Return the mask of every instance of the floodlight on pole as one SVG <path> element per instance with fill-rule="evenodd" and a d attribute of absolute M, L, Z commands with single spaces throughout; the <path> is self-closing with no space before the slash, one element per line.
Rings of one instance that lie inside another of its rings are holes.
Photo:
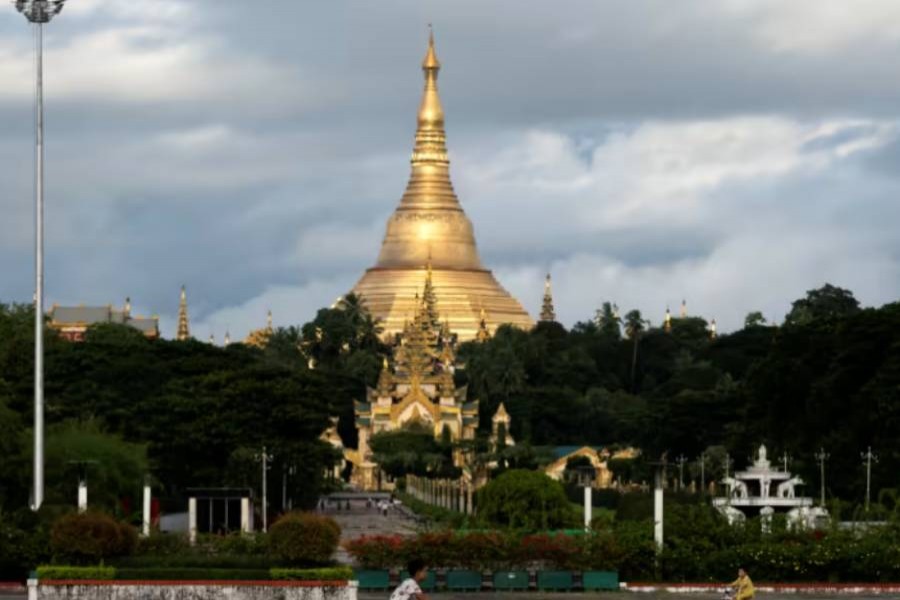
<path fill-rule="evenodd" d="M 873 453 L 870 445 L 865 453 L 861 453 L 861 457 L 863 460 L 866 467 L 866 487 L 865 508 L 865 512 L 868 514 L 870 506 L 871 486 L 871 476 L 872 462 L 878 462 L 878 457 Z"/>
<path fill-rule="evenodd" d="M 35 97 L 35 293 L 34 297 L 35 319 L 34 423 L 34 480 L 31 507 L 36 512 L 42 505 L 44 493 L 44 409 L 43 352 L 44 312 L 43 308 L 44 294 L 44 218 L 44 196 L 43 105 L 43 24 L 48 23 L 62 10 L 65 0 L 14 0 L 15 8 L 33 24 L 35 39 L 35 62 L 36 74 Z"/>

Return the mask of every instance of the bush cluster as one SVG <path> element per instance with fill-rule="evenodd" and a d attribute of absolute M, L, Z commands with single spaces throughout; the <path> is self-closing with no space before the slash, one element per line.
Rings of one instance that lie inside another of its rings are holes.
<path fill-rule="evenodd" d="M 621 547 L 610 533 L 576 534 L 535 534 L 525 535 L 499 531 L 456 534 L 451 532 L 427 533 L 412 537 L 390 536 L 361 537 L 346 543 L 347 550 L 361 566 L 369 568 L 402 568 L 412 557 L 418 557 L 434 567 L 501 570 L 532 567 L 573 570 L 604 570 L 616 568 L 626 555 L 626 549 Z"/>
<path fill-rule="evenodd" d="M 98 566 L 69 566 L 43 565 L 36 568 L 36 572 L 38 579 L 43 580 L 111 580 L 115 578 L 116 574 L 116 569 L 112 567 Z"/>
<path fill-rule="evenodd" d="M 411 557 L 420 557 L 433 567 L 501 570 L 527 568 L 573 570 L 618 570 L 622 580 L 639 581 L 657 580 L 695 582 L 732 580 L 738 566 L 745 566 L 756 581 L 827 581 L 831 582 L 894 581 L 900 579 L 900 521 L 863 531 L 830 530 L 826 531 L 788 530 L 783 520 L 776 519 L 771 532 L 763 534 L 758 520 L 752 520 L 742 527 L 730 527 L 710 507 L 672 507 L 668 514 L 665 547 L 658 557 L 652 537 L 653 526 L 651 521 L 622 521 L 600 523 L 591 534 L 522 534 L 509 530 L 504 531 L 463 533 L 443 532 L 408 537 L 394 536 L 362 537 L 347 543 L 346 548 L 360 566 L 371 568 L 401 568 Z"/>
<path fill-rule="evenodd" d="M 53 525 L 50 536 L 50 547 L 55 562 L 79 565 L 94 564 L 110 558 L 131 555 L 137 546 L 137 531 L 130 525 L 116 520 L 110 516 L 99 512 L 87 512 L 80 514 L 70 514 L 60 517 Z"/>
<path fill-rule="evenodd" d="M 353 579 L 354 575 L 352 569 L 348 567 L 327 567 L 325 568 L 304 569 L 282 568 L 274 568 L 270 569 L 270 577 L 274 580 L 324 581 L 343 581 Z"/>
<path fill-rule="evenodd" d="M 333 519 L 311 513 L 293 512 L 280 517 L 271 527 L 268 535 L 269 549 L 272 556 L 285 564 L 293 566 L 306 566 L 325 565 L 331 562 L 338 545 L 340 537 L 340 528 Z"/>

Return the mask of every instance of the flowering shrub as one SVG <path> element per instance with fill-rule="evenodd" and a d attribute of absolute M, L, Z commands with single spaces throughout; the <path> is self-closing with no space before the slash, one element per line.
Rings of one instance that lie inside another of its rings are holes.
<path fill-rule="evenodd" d="M 763 535 L 751 524 L 714 535 L 700 527 L 691 532 L 674 528 L 662 553 L 657 557 L 652 537 L 652 524 L 646 521 L 617 523 L 613 529 L 584 534 L 542 534 L 522 535 L 514 532 L 494 531 L 463 534 L 451 532 L 431 533 L 411 537 L 389 536 L 361 537 L 346 544 L 347 550 L 361 566 L 372 568 L 402 568 L 411 557 L 420 557 L 433 567 L 502 570 L 520 568 L 539 568 L 573 570 L 618 570 L 623 580 L 648 581 L 660 576 L 666 581 L 727 581 L 733 578 L 738 566 L 745 565 L 756 581 L 830 581 L 834 582 L 893 581 L 900 579 L 900 524 L 864 533 L 836 531 L 822 533 L 786 531 Z"/>
<path fill-rule="evenodd" d="M 287 514 L 278 519 L 271 527 L 268 538 L 270 554 L 284 564 L 304 566 L 329 564 L 337 547 L 340 536 L 340 528 L 333 519 L 316 514 L 295 512 Z"/>
<path fill-rule="evenodd" d="M 52 527 L 50 537 L 50 547 L 55 559 L 76 565 L 87 564 L 95 564 L 105 559 L 132 554 L 137 544 L 137 533 L 129 524 L 119 522 L 110 516 L 99 512 L 87 512 L 79 514 L 74 513 L 65 515 L 56 520 Z"/>

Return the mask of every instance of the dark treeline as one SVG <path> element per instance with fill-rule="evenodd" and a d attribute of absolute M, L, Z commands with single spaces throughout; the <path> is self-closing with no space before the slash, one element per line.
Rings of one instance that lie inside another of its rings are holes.
<path fill-rule="evenodd" d="M 826 464 L 828 493 L 856 503 L 863 498 L 865 481 L 860 454 L 870 445 L 879 458 L 873 469 L 873 501 L 881 489 L 895 487 L 900 457 L 900 304 L 862 310 L 849 292 L 828 285 L 796 302 L 781 327 L 768 326 L 758 313 L 749 315 L 744 329 L 711 340 L 706 321 L 696 318 L 673 319 L 670 331 L 650 327 L 636 310 L 620 321 L 608 304 L 594 319 L 567 330 L 557 323 L 541 323 L 530 333 L 502 326 L 488 343 L 465 343 L 458 352 L 466 367 L 457 371 L 458 384 L 468 383 L 470 397 L 481 400 L 482 429 L 489 431 L 490 418 L 502 400 L 512 417 L 512 436 L 534 446 L 586 444 L 635 445 L 649 458 L 684 456 L 692 461 L 707 450 L 707 479 L 720 475 L 726 451 L 741 468 L 760 443 L 765 443 L 774 462 L 786 451 L 814 496 L 820 480 L 813 453 L 823 447 L 830 456 Z M 356 446 L 352 403 L 364 397 L 366 385 L 374 385 L 388 348 L 379 339 L 379 326 L 352 295 L 334 309 L 322 309 L 311 323 L 277 330 L 264 350 L 237 344 L 222 348 L 198 342 L 149 341 L 130 329 L 117 326 L 93 327 L 84 343 L 67 343 L 47 333 L 48 502 L 74 505 L 76 475 L 71 462 L 101 455 L 107 464 L 89 467 L 89 481 L 106 484 L 109 499 L 138 493 L 137 473 L 150 470 L 165 498 L 179 506 L 186 487 L 233 485 L 258 487 L 260 467 L 255 456 L 264 444 L 276 456 L 270 478 L 277 496 L 283 468 L 294 467 L 296 474 L 286 481 L 295 505 L 309 504 L 326 483 L 322 476 L 335 455 L 319 438 L 331 415 L 340 417 L 339 430 L 346 446 Z M 30 478 L 33 360 L 32 312 L 29 306 L 0 307 L 0 507 L 26 507 Z M 687 464 L 685 476 L 696 478 L 696 464 Z"/>
<path fill-rule="evenodd" d="M 460 353 L 466 362 L 465 376 L 481 402 L 483 426 L 502 400 L 512 416 L 512 435 L 535 445 L 590 444 L 634 444 L 655 461 L 665 452 L 670 463 L 682 454 L 694 464 L 687 464 L 684 478 L 696 477 L 698 455 L 708 451 L 707 474 L 720 475 L 727 451 L 738 468 L 746 466 L 759 444 L 766 443 L 772 463 L 779 464 L 785 452 L 790 456 L 789 467 L 807 480 L 807 492 L 816 497 L 820 479 L 814 453 L 825 448 L 827 493 L 856 503 L 864 498 L 865 472 L 860 454 L 870 445 L 880 460 L 873 468 L 873 502 L 881 489 L 897 486 L 896 474 L 900 468 L 900 303 L 876 309 L 861 309 L 850 292 L 828 285 L 795 302 L 781 327 L 768 326 L 759 313 L 749 313 L 744 329 L 712 339 L 706 321 L 692 317 L 672 319 L 671 331 L 649 327 L 635 310 L 620 321 L 607 304 L 594 321 L 578 323 L 569 332 L 557 323 L 541 322 L 531 333 L 502 327 L 487 344 L 467 344 Z"/>

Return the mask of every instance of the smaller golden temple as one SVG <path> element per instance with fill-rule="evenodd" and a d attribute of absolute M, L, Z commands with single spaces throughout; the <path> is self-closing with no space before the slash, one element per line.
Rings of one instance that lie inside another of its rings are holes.
<path fill-rule="evenodd" d="M 370 490 L 379 488 L 378 465 L 374 462 L 369 444 L 370 439 L 378 433 L 398 430 L 416 424 L 432 429 L 436 438 L 447 434 L 452 441 L 474 439 L 479 419 L 479 401 L 467 401 L 467 388 L 455 386 L 453 375 L 456 365 L 456 336 L 450 332 L 449 325 L 440 322 L 429 265 L 422 295 L 416 298 L 418 310 L 412 320 L 406 322 L 393 351 L 393 366 L 385 359 L 376 387 L 367 389 L 366 402 L 356 402 L 354 408 L 358 438 L 358 450 L 344 453 L 354 465 L 351 483 L 361 489 Z M 456 466 L 463 466 L 463 456 L 457 453 L 453 458 Z"/>

